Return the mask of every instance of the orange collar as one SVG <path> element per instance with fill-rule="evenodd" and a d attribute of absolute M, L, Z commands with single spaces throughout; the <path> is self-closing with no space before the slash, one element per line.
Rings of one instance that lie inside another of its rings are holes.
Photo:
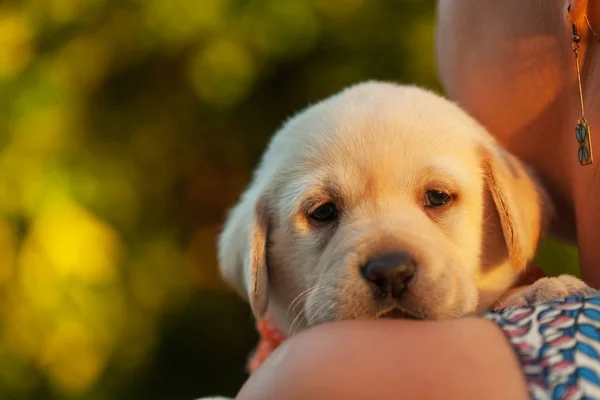
<path fill-rule="evenodd" d="M 267 314 L 262 320 L 258 321 L 256 327 L 260 337 L 260 339 L 256 349 L 251 355 L 248 360 L 247 365 L 248 372 L 251 374 L 257 370 L 258 368 L 268 357 L 286 338 L 285 334 L 274 325 L 271 315 Z"/>

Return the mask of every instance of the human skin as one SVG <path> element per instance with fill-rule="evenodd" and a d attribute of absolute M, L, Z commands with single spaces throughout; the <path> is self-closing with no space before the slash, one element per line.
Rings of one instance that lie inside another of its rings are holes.
<path fill-rule="evenodd" d="M 532 0 L 528 1 L 506 0 L 438 0 L 436 53 L 439 76 L 448 95 L 484 125 L 508 149 L 524 161 L 534 167 L 549 190 L 556 209 L 556 218 L 551 231 L 559 238 L 578 245 L 582 277 L 593 288 L 600 288 L 600 234 L 599 189 L 600 177 L 597 173 L 600 163 L 600 46 L 585 22 L 584 12 L 588 17 L 595 32 L 600 32 L 600 1 Z M 592 147 L 596 142 L 596 160 L 592 165 L 580 166 L 577 159 L 578 142 L 575 137 L 575 127 L 580 116 L 580 105 L 574 54 L 572 50 L 572 27 L 565 14 L 571 3 L 571 17 L 576 22 L 581 39 L 579 53 L 583 94 L 587 120 L 591 128 Z"/>
<path fill-rule="evenodd" d="M 600 217 L 598 212 L 600 148 L 600 131 L 600 44 L 594 38 L 582 17 L 586 12 L 594 30 L 600 33 L 600 1 L 529 0 L 438 0 L 436 53 L 439 75 L 447 94 L 487 127 L 509 150 L 534 167 L 549 190 L 556 208 L 557 217 L 552 226 L 554 235 L 578 245 L 583 279 L 593 287 L 600 288 Z M 365 399 L 434 399 L 445 398 L 519 399 L 528 397 L 522 372 L 511 346 L 496 325 L 484 319 L 465 318 L 452 321 L 421 322 L 396 320 L 382 321 L 342 321 L 314 327 L 285 342 L 246 383 L 238 395 L 239 399 Z M 580 110 L 570 24 L 564 15 L 569 4 L 581 38 L 579 50 L 586 117 L 591 128 L 592 144 L 596 140 L 596 162 L 588 166 L 580 166 L 577 160 L 578 145 L 574 133 Z"/>
<path fill-rule="evenodd" d="M 374 323 L 355 320 L 325 324 L 306 331 L 285 341 L 248 380 L 236 398 L 245 400 L 254 399 L 268 400 L 275 399 L 297 400 L 316 399 L 481 399 L 516 400 L 528 398 L 526 384 L 518 363 L 503 333 L 491 321 L 475 318 L 456 320 L 423 322 L 391 320 L 381 320 Z"/>

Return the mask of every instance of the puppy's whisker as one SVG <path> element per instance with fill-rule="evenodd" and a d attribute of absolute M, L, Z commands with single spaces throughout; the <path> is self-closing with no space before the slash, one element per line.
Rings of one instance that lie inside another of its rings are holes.
<path fill-rule="evenodd" d="M 307 323 L 307 318 L 305 314 L 303 313 L 301 314 L 301 318 L 302 319 L 298 320 L 298 324 L 294 327 L 294 331 L 293 332 L 294 334 L 298 333 L 299 330 L 300 332 L 300 328 L 301 324 L 306 323 Z"/>
<path fill-rule="evenodd" d="M 294 298 L 288 307 L 286 313 L 286 320 L 293 307 L 303 298 L 305 298 L 309 296 L 312 290 L 313 291 L 314 290 L 316 286 L 312 286 L 307 289 L 303 291 Z"/>
<path fill-rule="evenodd" d="M 304 291 L 299 295 L 298 295 L 295 300 L 297 306 L 300 300 L 306 300 L 310 296 L 317 292 L 322 291 L 328 287 L 321 284 L 320 286 L 315 285 Z M 288 335 L 294 334 L 296 329 L 306 318 L 305 311 L 305 307 L 303 305 L 292 322 L 289 329 Z M 292 310 L 293 305 L 294 301 L 293 301 L 288 308 L 288 312 L 286 314 L 286 320 L 288 315 Z M 298 318 L 303 317 L 300 319 Z"/>
<path fill-rule="evenodd" d="M 334 307 L 335 307 L 336 303 L 335 301 L 330 301 L 330 304 L 326 311 L 325 310 L 324 315 L 328 315 Z"/>
<path fill-rule="evenodd" d="M 334 303 L 333 300 L 330 299 L 324 303 L 316 310 L 312 319 L 315 322 L 319 322 L 324 319 Z"/>
<path fill-rule="evenodd" d="M 302 318 L 298 323 L 298 319 L 301 317 L 304 318 L 304 312 L 303 308 L 298 312 L 297 312 L 289 328 L 288 329 L 288 336 L 291 336 L 295 329 L 295 325 L 300 322 L 301 324 L 302 320 Z"/>
<path fill-rule="evenodd" d="M 288 336 L 292 336 L 295 333 L 296 329 L 296 325 L 298 322 L 298 326 L 306 317 L 304 313 L 304 310 L 299 311 L 296 316 L 292 322 L 288 331 Z M 302 318 L 299 322 L 298 319 L 302 316 L 303 320 Z"/>
<path fill-rule="evenodd" d="M 290 309 L 299 301 L 304 298 L 305 299 L 314 293 L 326 288 L 326 286 L 320 285 L 315 285 L 310 287 L 298 295 L 292 302 L 288 308 L 289 309 Z"/>
<path fill-rule="evenodd" d="M 286 312 L 286 321 L 291 311 L 292 312 L 293 308 L 298 305 L 301 301 L 305 301 L 308 297 L 317 292 L 320 290 L 324 289 L 327 287 L 322 285 L 320 286 L 315 285 L 310 287 L 302 292 L 294 298 L 294 299 L 290 304 Z"/>

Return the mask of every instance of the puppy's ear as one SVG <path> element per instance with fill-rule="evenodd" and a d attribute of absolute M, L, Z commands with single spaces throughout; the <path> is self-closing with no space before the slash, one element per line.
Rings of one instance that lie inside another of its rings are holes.
<path fill-rule="evenodd" d="M 256 319 L 262 318 L 268 305 L 268 281 L 266 259 L 267 232 L 269 223 L 265 201 L 255 199 L 251 190 L 243 197 L 241 201 L 229 214 L 223 231 L 219 238 L 219 265 L 222 276 L 227 282 L 237 289 L 240 294 L 249 301 L 253 313 Z"/>
<path fill-rule="evenodd" d="M 526 166 L 509 153 L 495 145 L 490 145 L 481 148 L 483 159 L 483 169 L 487 190 L 489 190 L 499 217 L 510 260 L 515 270 L 523 270 L 535 255 L 540 237 L 545 227 L 547 219 L 551 209 L 547 195 Z"/>

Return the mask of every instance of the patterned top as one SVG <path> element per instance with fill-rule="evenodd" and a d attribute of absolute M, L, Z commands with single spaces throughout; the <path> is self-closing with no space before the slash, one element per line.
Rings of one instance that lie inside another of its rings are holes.
<path fill-rule="evenodd" d="M 600 399 L 600 293 L 588 297 L 574 296 L 529 307 L 509 307 L 502 310 L 486 313 L 484 317 L 496 323 L 502 328 L 516 352 L 527 380 L 529 392 L 532 399 Z"/>

